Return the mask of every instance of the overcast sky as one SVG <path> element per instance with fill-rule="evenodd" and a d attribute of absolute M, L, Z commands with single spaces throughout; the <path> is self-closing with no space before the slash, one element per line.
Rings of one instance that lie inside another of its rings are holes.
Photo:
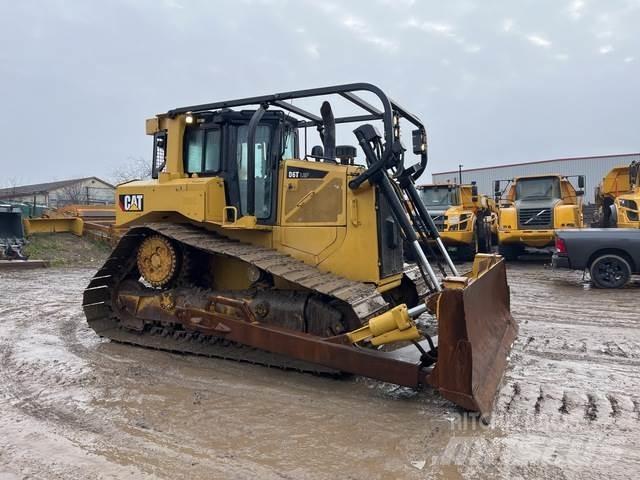
<path fill-rule="evenodd" d="M 1 166 L 0 184 L 37 182 L 79 176 L 110 176 L 116 167 L 138 157 L 150 158 L 151 140 L 144 133 L 144 119 L 177 106 L 355 81 L 376 83 L 425 122 L 430 136 L 430 172 L 455 169 L 459 163 L 469 167 L 570 156 L 640 151 L 638 116 L 640 104 L 640 0 L 483 0 L 413 1 L 409 0 L 315 1 L 258 0 L 210 1 L 167 0 L 59 1 L 0 0 L 0 82 L 3 113 L 0 117 Z M 355 139 L 342 137 L 337 142 L 356 144 Z"/>

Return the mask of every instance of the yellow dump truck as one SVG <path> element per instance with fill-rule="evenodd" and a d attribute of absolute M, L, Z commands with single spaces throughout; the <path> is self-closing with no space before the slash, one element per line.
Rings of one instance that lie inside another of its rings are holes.
<path fill-rule="evenodd" d="M 513 260 L 523 253 L 526 247 L 541 248 L 553 245 L 555 228 L 583 228 L 582 198 L 585 180 L 583 176 L 577 176 L 578 190 L 574 188 L 568 177 L 558 174 L 547 174 L 545 175 L 525 176 L 517 177 L 511 180 L 495 180 L 494 185 L 495 198 L 499 206 L 498 239 L 500 253 L 508 260 Z"/>
<path fill-rule="evenodd" d="M 476 253 L 490 253 L 496 235 L 498 214 L 496 204 L 492 198 L 479 194 L 476 184 L 472 182 L 471 184 L 440 184 L 422 185 L 417 187 L 422 201 L 427 208 L 445 246 L 450 249 L 454 249 L 457 256 L 463 259 L 472 259 Z"/>
<path fill-rule="evenodd" d="M 630 165 L 615 167 L 607 174 L 596 188 L 595 195 L 596 204 L 598 207 L 595 218 L 595 226 L 603 228 L 615 227 L 622 228 L 640 228 L 639 208 L 640 202 L 640 162 L 634 160 Z"/>

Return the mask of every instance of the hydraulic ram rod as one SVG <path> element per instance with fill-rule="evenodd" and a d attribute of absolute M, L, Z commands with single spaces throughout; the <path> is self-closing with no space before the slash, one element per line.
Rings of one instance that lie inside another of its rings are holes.
<path fill-rule="evenodd" d="M 410 177 L 401 182 L 401 187 L 407 194 L 411 202 L 418 211 L 418 214 L 420 218 L 426 226 L 431 236 L 435 241 L 449 268 L 454 276 L 460 276 L 449 254 L 431 217 L 423 203 L 415 186 L 412 179 Z"/>

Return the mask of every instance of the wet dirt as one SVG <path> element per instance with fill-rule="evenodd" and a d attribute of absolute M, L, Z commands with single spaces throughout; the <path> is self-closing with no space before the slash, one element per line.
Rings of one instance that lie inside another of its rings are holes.
<path fill-rule="evenodd" d="M 101 340 L 87 327 L 80 307 L 81 294 L 94 269 L 75 268 L 0 273 L 0 479 L 171 478 L 351 479 L 504 478 L 637 478 L 640 473 L 640 312 L 638 305 L 639 282 L 617 291 L 591 289 L 578 272 L 552 271 L 539 262 L 509 265 L 513 312 L 521 328 L 490 423 L 487 427 L 429 390 L 420 392 L 360 378 L 331 379 L 227 361 L 142 349 Z"/>

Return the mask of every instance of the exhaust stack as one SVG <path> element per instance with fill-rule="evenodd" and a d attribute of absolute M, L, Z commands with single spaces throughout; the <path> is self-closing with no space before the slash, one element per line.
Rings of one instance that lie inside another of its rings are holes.
<path fill-rule="evenodd" d="M 324 149 L 324 156 L 327 160 L 325 161 L 335 161 L 336 155 L 336 139 L 335 120 L 330 103 L 327 101 L 323 101 L 320 111 L 324 127 L 320 134 Z"/>

